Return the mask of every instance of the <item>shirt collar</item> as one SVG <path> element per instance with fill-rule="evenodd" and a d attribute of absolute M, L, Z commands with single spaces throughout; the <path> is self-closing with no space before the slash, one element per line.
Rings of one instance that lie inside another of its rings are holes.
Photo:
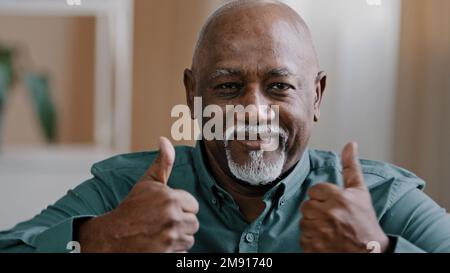
<path fill-rule="evenodd" d="M 279 202 L 281 205 L 290 198 L 298 191 L 308 175 L 310 171 L 310 165 L 309 150 L 310 149 L 306 148 L 300 160 L 296 164 L 289 174 L 283 179 L 273 188 L 266 194 L 270 194 L 273 191 L 280 191 L 279 195 L 280 197 Z M 280 189 L 275 189 L 277 186 Z"/>
<path fill-rule="evenodd" d="M 305 149 L 301 159 L 290 173 L 282 180 L 265 194 L 264 199 L 271 198 L 275 196 L 279 196 L 279 204 L 283 203 L 288 199 L 294 195 L 301 186 L 308 175 L 310 171 L 309 149 Z M 220 191 L 221 195 L 227 195 L 232 201 L 232 197 L 224 190 L 219 186 L 210 172 L 207 168 L 205 163 L 206 157 L 204 154 L 202 141 L 197 141 L 196 145 L 192 152 L 194 165 L 199 178 L 200 183 L 208 188 L 216 194 Z"/>

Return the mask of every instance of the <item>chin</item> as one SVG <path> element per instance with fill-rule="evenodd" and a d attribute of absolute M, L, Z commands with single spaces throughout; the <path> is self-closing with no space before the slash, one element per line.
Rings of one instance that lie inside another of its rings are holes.
<path fill-rule="evenodd" d="M 275 151 L 269 151 L 246 149 L 242 149 L 242 147 L 237 147 L 232 143 L 225 147 L 225 151 L 228 165 L 230 171 L 237 179 L 242 181 L 249 185 L 256 186 L 262 186 L 267 185 L 278 179 L 281 175 L 286 159 L 286 152 L 280 147 Z"/>

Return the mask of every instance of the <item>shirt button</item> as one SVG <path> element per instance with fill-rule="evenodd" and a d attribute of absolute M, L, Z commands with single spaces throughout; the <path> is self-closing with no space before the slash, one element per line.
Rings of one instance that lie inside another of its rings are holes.
<path fill-rule="evenodd" d="M 254 240 L 254 235 L 251 233 L 247 233 L 245 237 L 246 241 L 249 243 L 253 242 Z"/>
<path fill-rule="evenodd" d="M 286 201 L 284 200 L 286 199 L 282 198 L 279 203 L 280 206 L 284 206 Z"/>
<path fill-rule="evenodd" d="M 218 199 L 214 198 L 213 197 L 212 202 L 215 206 L 217 204 L 217 200 Z"/>

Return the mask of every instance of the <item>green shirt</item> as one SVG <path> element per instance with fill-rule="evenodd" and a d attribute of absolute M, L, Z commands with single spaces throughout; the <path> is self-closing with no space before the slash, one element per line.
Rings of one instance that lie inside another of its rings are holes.
<path fill-rule="evenodd" d="M 296 167 L 286 177 L 265 194 L 264 199 L 266 207 L 259 217 L 251 223 L 246 222 L 237 204 L 227 192 L 217 184 L 205 164 L 202 145 L 198 144 L 195 148 L 183 146 L 176 147 L 176 160 L 168 183 L 170 187 L 182 189 L 191 193 L 198 201 L 200 210 L 197 215 L 201 226 L 195 237 L 195 244 L 190 252 L 302 252 L 299 242 L 300 235 L 299 222 L 301 218 L 299 207 L 307 197 L 306 192 L 311 186 L 324 181 L 342 186 L 342 169 L 339 158 L 335 153 L 310 149 L 306 150 Z M 73 240 L 77 220 L 100 215 L 112 210 L 121 202 L 156 157 L 157 152 L 142 152 L 116 156 L 93 165 L 91 172 L 93 177 L 69 192 L 55 203 L 30 220 L 20 223 L 10 230 L 0 232 L 0 252 L 70 252 L 66 247 L 69 241 Z M 396 252 L 450 252 L 450 218 L 443 209 L 421 191 L 426 184 L 415 175 L 403 169 L 377 161 L 361 160 L 365 181 L 371 193 L 374 208 L 381 226 L 394 242 Z"/>

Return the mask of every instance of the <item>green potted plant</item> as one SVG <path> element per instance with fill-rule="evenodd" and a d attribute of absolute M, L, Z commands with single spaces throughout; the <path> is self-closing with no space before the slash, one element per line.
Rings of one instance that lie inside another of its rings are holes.
<path fill-rule="evenodd" d="M 51 97 L 50 86 L 48 76 L 44 73 L 42 73 L 21 67 L 19 70 L 15 64 L 15 60 L 17 60 L 17 53 L 11 49 L 0 45 L 0 142 L 2 134 L 4 114 L 6 104 L 13 85 L 21 81 L 25 86 L 34 107 L 37 119 L 47 142 L 50 143 L 55 141 L 56 133 L 56 114 L 54 104 Z"/>

